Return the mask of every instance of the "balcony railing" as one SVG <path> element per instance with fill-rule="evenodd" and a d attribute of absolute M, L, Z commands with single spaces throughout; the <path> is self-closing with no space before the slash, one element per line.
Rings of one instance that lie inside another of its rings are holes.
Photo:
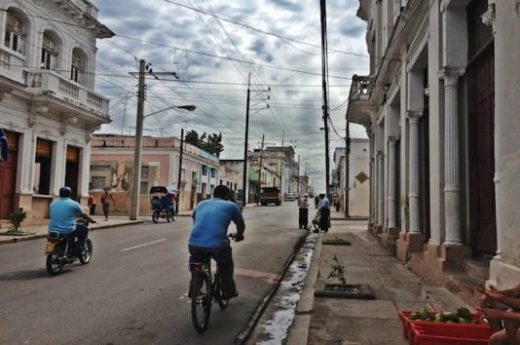
<path fill-rule="evenodd" d="M 368 100 L 371 90 L 371 80 L 369 76 L 362 76 L 354 75 L 352 79 L 352 83 L 350 91 L 349 99 L 350 101 L 361 100 Z"/>
<path fill-rule="evenodd" d="M 86 107 L 90 110 L 102 116 L 108 117 L 108 110 L 109 100 L 81 85 L 68 79 L 61 75 L 51 70 L 38 69 L 36 70 L 27 70 L 25 74 L 25 83 L 29 88 L 38 89 L 52 92 L 55 97 L 80 107 Z"/>

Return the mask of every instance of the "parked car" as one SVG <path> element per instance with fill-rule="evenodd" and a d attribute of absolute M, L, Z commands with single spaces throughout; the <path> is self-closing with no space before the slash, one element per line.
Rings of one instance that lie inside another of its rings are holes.
<path fill-rule="evenodd" d="M 293 201 L 298 199 L 299 198 L 299 194 L 297 193 L 286 193 L 284 199 L 286 201 Z"/>
<path fill-rule="evenodd" d="M 265 206 L 271 203 L 273 203 L 276 205 L 281 205 L 282 199 L 282 193 L 279 187 L 265 187 L 260 190 L 259 199 L 259 201 L 262 206 Z"/>

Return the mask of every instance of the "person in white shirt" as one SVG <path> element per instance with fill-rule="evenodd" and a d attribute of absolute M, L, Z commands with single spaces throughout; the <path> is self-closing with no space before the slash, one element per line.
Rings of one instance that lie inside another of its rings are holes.
<path fill-rule="evenodd" d="M 299 217 L 299 229 L 304 229 L 308 230 L 308 211 L 309 205 L 308 201 L 308 197 L 306 194 L 302 197 L 301 195 L 298 199 Z"/>

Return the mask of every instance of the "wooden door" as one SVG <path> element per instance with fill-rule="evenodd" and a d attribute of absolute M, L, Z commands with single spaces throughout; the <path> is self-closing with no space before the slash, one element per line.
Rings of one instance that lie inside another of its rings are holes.
<path fill-rule="evenodd" d="M 8 219 L 10 214 L 14 211 L 15 203 L 15 192 L 17 168 L 18 148 L 18 135 L 15 133 L 6 131 L 6 135 L 8 139 L 9 149 L 7 161 L 0 163 L 0 219 Z"/>
<path fill-rule="evenodd" d="M 65 185 L 70 187 L 72 191 L 72 195 L 71 197 L 75 200 L 77 200 L 78 194 L 79 166 L 80 154 L 80 149 L 76 147 L 71 146 L 67 146 L 66 159 L 65 181 Z"/>
<path fill-rule="evenodd" d="M 470 183 L 470 195 L 471 225 L 474 235 L 474 247 L 478 252 L 493 254 L 496 250 L 496 211 L 494 177 L 494 75 L 494 54 L 492 45 L 472 63 L 468 74 L 469 130 L 470 141 L 469 145 L 470 165 L 469 177 Z"/>

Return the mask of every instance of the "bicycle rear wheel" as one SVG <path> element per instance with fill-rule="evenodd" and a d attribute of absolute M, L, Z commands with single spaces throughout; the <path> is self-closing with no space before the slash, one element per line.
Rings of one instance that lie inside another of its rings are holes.
<path fill-rule="evenodd" d="M 211 282 L 208 276 L 204 275 L 200 289 L 192 282 L 190 285 L 190 295 L 192 296 L 191 305 L 191 310 L 192 322 L 194 327 L 199 333 L 203 333 L 207 328 L 209 323 L 211 308 L 212 300 L 213 296 L 212 295 Z"/>

